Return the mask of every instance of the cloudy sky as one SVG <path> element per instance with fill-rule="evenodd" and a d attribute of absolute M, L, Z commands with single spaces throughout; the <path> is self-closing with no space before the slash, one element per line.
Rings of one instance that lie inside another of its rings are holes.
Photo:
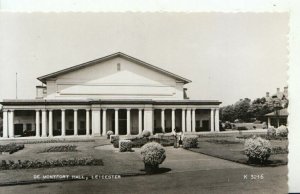
<path fill-rule="evenodd" d="M 75 65 L 120 51 L 149 63 L 180 75 L 194 81 L 186 86 L 191 99 L 210 100 L 216 99 L 222 101 L 224 105 L 231 104 L 240 99 L 247 97 L 252 99 L 264 96 L 266 91 L 275 92 L 277 87 L 282 88 L 287 85 L 288 41 L 288 26 L 289 18 L 287 13 L 185 13 L 97 13 L 33 13 L 0 13 L 0 20 L 0 99 L 15 98 L 15 74 L 18 73 L 18 98 L 35 98 L 35 85 L 40 85 L 36 78 L 42 75 Z"/>

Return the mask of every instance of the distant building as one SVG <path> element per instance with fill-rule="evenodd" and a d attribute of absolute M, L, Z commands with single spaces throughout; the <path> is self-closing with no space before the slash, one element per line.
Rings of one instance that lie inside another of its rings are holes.
<path fill-rule="evenodd" d="M 281 125 L 287 125 L 288 111 L 287 112 L 288 100 L 288 86 L 284 87 L 283 91 L 280 91 L 280 87 L 279 89 L 278 87 L 276 93 L 271 96 L 270 96 L 268 91 L 266 94 L 266 101 L 270 103 L 277 103 L 279 104 L 275 105 L 275 110 L 276 108 L 279 109 L 275 111 L 267 114 L 265 116 L 268 120 L 268 127 L 271 126 L 277 127 Z"/>
<path fill-rule="evenodd" d="M 283 109 L 266 114 L 265 116 L 268 120 L 268 127 L 272 126 L 277 128 L 278 127 L 281 125 L 283 125 L 287 126 L 287 122 L 288 114 L 287 108 L 285 108 Z"/>

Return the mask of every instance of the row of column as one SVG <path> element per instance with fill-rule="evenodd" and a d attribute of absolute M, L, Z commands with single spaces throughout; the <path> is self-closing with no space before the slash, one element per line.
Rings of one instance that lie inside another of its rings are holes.
<path fill-rule="evenodd" d="M 42 114 L 41 122 L 42 124 L 42 134 L 40 134 L 40 110 L 36 110 L 36 137 L 47 137 L 47 126 L 49 133 L 49 137 L 53 137 L 53 110 L 48 110 L 48 123 L 47 120 L 47 109 L 41 110 Z M 182 132 L 195 132 L 196 130 L 195 115 L 196 109 L 192 108 L 193 109 L 182 109 Z M 142 111 L 144 111 L 144 129 L 152 131 L 153 127 L 153 109 L 149 108 L 139 108 L 138 111 L 138 130 L 140 135 L 142 132 Z M 5 110 L 3 112 L 3 138 L 14 137 L 14 111 L 12 110 L 9 111 Z M 92 111 L 92 132 L 94 136 L 101 136 L 101 108 L 93 108 Z M 219 131 L 219 109 L 212 108 L 210 113 L 211 117 L 210 119 L 211 131 Z M 65 119 L 65 109 L 61 109 L 61 136 L 66 136 Z M 102 108 L 102 135 L 106 135 L 106 108 Z M 74 136 L 78 136 L 78 109 L 74 109 Z M 86 135 L 90 135 L 90 109 L 86 109 Z M 119 122 L 118 114 L 119 108 L 114 108 L 115 114 L 115 134 L 119 135 Z M 127 107 L 127 135 L 131 135 L 131 124 L 130 113 L 131 109 Z M 161 109 L 161 126 L 164 133 L 165 130 L 165 109 Z M 172 130 L 174 133 L 175 125 L 175 107 L 171 112 L 172 126 Z"/>
<path fill-rule="evenodd" d="M 42 109 L 44 110 L 36 110 L 35 119 L 35 125 L 36 137 L 47 137 L 47 126 L 49 133 L 49 137 L 53 137 L 53 110 L 48 110 L 48 121 L 47 123 L 47 109 Z M 4 110 L 3 113 L 3 137 L 6 138 L 10 138 L 14 137 L 14 110 Z M 61 136 L 65 136 L 66 134 L 65 121 L 65 109 L 61 109 Z M 77 136 L 78 134 L 78 109 L 74 109 L 74 135 Z M 89 129 L 90 131 L 90 110 L 86 108 L 86 135 L 90 134 Z M 40 134 L 40 122 L 42 125 L 42 134 Z M 41 122 L 40 121 L 40 111 L 41 111 L 42 115 Z"/>
<path fill-rule="evenodd" d="M 105 108 L 99 109 L 101 108 L 95 108 L 93 109 L 92 110 L 92 121 L 93 135 L 96 136 L 100 136 L 101 134 L 101 109 L 102 111 L 102 134 L 103 136 L 106 135 L 107 130 L 106 129 L 106 115 L 107 109 Z M 119 135 L 119 108 L 114 108 L 115 124 L 115 134 L 118 135 Z M 127 122 L 127 135 L 130 135 L 131 133 L 131 108 L 126 108 Z M 141 108 L 139 109 L 138 110 L 138 126 L 139 134 L 143 133 L 142 132 L 142 113 L 143 109 Z M 148 125 L 145 125 L 145 129 L 147 126 Z"/>
<path fill-rule="evenodd" d="M 196 132 L 196 121 L 195 117 L 196 113 L 196 109 L 192 108 L 194 109 L 182 109 L 182 131 L 185 132 Z M 210 117 L 211 125 L 211 131 L 219 131 L 219 109 L 213 109 L 212 107 L 211 112 L 211 119 Z M 161 126 L 164 133 L 165 131 L 165 109 L 161 109 Z M 175 125 L 175 110 L 177 109 L 172 109 L 171 116 L 171 125 L 172 131 L 173 133 L 176 126 Z"/>

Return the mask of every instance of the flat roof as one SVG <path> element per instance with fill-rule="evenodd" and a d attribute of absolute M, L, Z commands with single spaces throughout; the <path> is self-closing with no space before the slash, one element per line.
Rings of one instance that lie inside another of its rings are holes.
<path fill-rule="evenodd" d="M 74 99 L 66 100 L 46 99 L 4 99 L 0 104 L 5 105 L 81 105 L 102 104 L 143 104 L 164 105 L 218 105 L 222 103 L 222 102 L 215 100 L 162 100 L 140 99 L 114 99 L 110 100 L 104 99 Z"/>

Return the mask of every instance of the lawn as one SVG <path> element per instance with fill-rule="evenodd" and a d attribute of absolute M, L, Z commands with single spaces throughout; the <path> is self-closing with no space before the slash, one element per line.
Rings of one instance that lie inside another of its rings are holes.
<path fill-rule="evenodd" d="M 244 149 L 244 138 L 237 138 L 238 134 L 229 134 L 231 135 L 226 134 L 225 136 L 219 135 L 215 137 L 211 135 L 208 136 L 202 135 L 198 138 L 198 148 L 191 148 L 188 150 L 195 152 L 202 153 L 211 156 L 236 162 L 250 165 L 255 166 L 261 166 L 259 165 L 248 162 L 248 158 L 244 153 L 243 149 Z M 287 154 L 288 156 L 287 149 L 288 143 L 287 139 L 278 140 L 276 139 L 274 140 L 270 140 L 273 150 L 273 152 L 265 166 L 278 166 L 287 164 Z"/>
<path fill-rule="evenodd" d="M 141 173 L 140 170 L 144 168 L 143 162 L 138 153 L 132 152 L 124 154 L 118 154 L 111 150 L 104 150 L 94 149 L 96 147 L 110 144 L 108 140 L 98 140 L 94 141 L 90 141 L 72 142 L 72 145 L 76 146 L 76 150 L 75 152 L 43 152 L 50 147 L 54 147 L 60 150 L 65 148 L 65 145 L 69 143 L 69 141 L 60 141 L 60 143 L 37 143 L 33 142 L 25 145 L 24 149 L 9 155 L 0 155 L 0 163 L 4 160 L 7 162 L 13 161 L 17 164 L 28 165 L 29 161 L 37 163 L 40 168 L 35 168 L 28 167 L 28 169 L 18 169 L 14 164 L 15 169 L 9 168 L 6 170 L 1 171 L 0 182 L 1 184 L 13 181 L 33 180 L 33 175 L 37 174 L 40 175 L 55 174 L 78 175 L 116 174 L 126 174 Z M 61 161 L 64 165 L 66 161 L 74 159 L 74 161 L 68 162 L 73 164 L 77 160 L 83 159 L 88 158 L 91 162 L 96 161 L 101 162 L 101 165 L 76 165 L 76 167 L 69 165 L 61 167 L 56 167 Z M 39 164 L 42 162 L 53 167 L 44 167 Z M 13 141 L 18 144 L 20 142 Z M 75 147 L 70 147 L 71 150 Z"/>

